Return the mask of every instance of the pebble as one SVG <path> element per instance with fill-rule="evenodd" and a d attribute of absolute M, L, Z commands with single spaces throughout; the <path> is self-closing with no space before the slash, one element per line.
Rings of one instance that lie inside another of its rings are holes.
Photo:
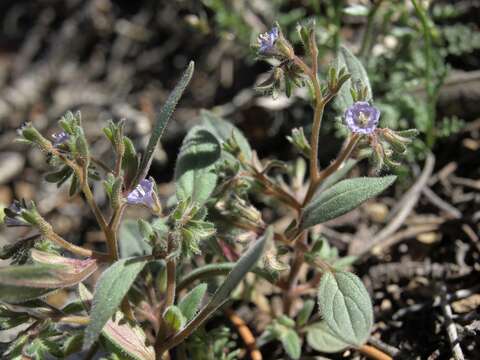
<path fill-rule="evenodd" d="M 0 184 L 5 184 L 9 182 L 15 178 L 19 174 L 20 174 L 23 169 L 25 164 L 25 160 L 23 156 L 17 153 L 13 152 L 2 152 L 0 155 Z"/>

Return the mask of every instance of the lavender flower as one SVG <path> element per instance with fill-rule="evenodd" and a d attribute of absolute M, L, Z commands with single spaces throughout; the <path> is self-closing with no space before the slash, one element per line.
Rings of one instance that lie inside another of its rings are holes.
<path fill-rule="evenodd" d="M 70 135 L 64 131 L 62 131 L 57 133 L 52 134 L 52 137 L 54 141 L 54 146 L 58 146 L 63 144 L 70 139 Z"/>
<path fill-rule="evenodd" d="M 273 52 L 275 43 L 279 36 L 279 30 L 277 27 L 273 27 L 270 31 L 263 33 L 258 36 L 259 52 L 263 54 Z"/>
<path fill-rule="evenodd" d="M 22 212 L 26 207 L 25 201 L 22 201 L 15 200 L 9 207 L 4 209 L 5 218 L 4 222 L 7 227 L 30 226 L 30 224 L 25 221 L 21 216 Z"/>
<path fill-rule="evenodd" d="M 345 114 L 345 118 L 347 125 L 351 131 L 355 133 L 366 134 L 371 134 L 376 128 L 378 124 L 380 115 L 380 111 L 376 108 L 372 106 L 367 102 L 364 101 L 354 102 L 354 104 L 348 108 Z"/>
<path fill-rule="evenodd" d="M 127 196 L 127 204 L 142 204 L 148 207 L 153 207 L 154 204 L 153 191 L 154 184 L 152 180 L 148 179 L 144 179 L 137 185 L 135 189 L 130 192 Z"/>

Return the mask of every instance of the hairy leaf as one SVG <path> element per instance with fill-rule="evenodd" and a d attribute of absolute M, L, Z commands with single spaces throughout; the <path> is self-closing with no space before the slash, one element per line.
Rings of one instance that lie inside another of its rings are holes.
<path fill-rule="evenodd" d="M 301 341 L 299 337 L 294 329 L 288 329 L 280 338 L 283 347 L 287 354 L 293 359 L 299 359 L 301 355 Z"/>
<path fill-rule="evenodd" d="M 137 221 L 131 219 L 127 219 L 122 223 L 120 227 L 119 242 L 119 251 L 122 258 L 126 258 L 134 256 L 138 256 L 151 254 L 152 252 L 151 246 L 146 242 L 141 234 L 140 234 L 138 226 Z"/>
<path fill-rule="evenodd" d="M 18 266 L 9 266 L 0 269 L 0 300 L 16 303 L 25 301 L 41 297 L 57 289 L 75 285 L 90 276 L 97 268 L 96 260 L 90 259 L 83 260 L 67 258 L 53 254 L 44 252 L 37 250 L 32 250 L 32 257 L 37 264 Z"/>
<path fill-rule="evenodd" d="M 360 279 L 354 274 L 347 272 L 325 272 L 322 277 L 318 291 L 318 297 L 319 311 L 326 324 L 333 334 L 345 343 L 355 347 L 361 346 L 368 339 L 373 323 L 373 313 L 371 301 L 368 293 Z"/>
<path fill-rule="evenodd" d="M 317 323 L 313 324 L 307 328 L 307 335 L 306 339 L 309 346 L 316 350 L 321 352 L 332 353 L 342 351 L 350 345 L 341 340 L 336 336 L 332 332 L 324 321 L 322 321 Z"/>
<path fill-rule="evenodd" d="M 183 142 L 177 161 L 175 172 L 176 189 L 177 199 L 181 201 L 189 198 L 193 201 L 199 204 L 203 204 L 209 197 L 215 188 L 217 180 L 217 175 L 214 171 L 214 167 L 221 154 L 221 148 L 215 136 L 205 128 L 197 126 L 190 130 Z"/>
<path fill-rule="evenodd" d="M 167 99 L 160 112 L 157 119 L 145 152 L 142 157 L 136 182 L 142 180 L 147 174 L 152 162 L 154 151 L 159 141 L 178 102 L 191 79 L 194 69 L 194 63 L 192 60 L 179 81 Z"/>
<path fill-rule="evenodd" d="M 91 321 L 85 330 L 84 349 L 89 349 L 97 339 L 100 333 L 109 319 L 116 313 L 117 309 L 138 275 L 147 263 L 147 260 L 137 260 L 128 258 L 117 261 L 106 270 L 103 273 L 98 280 L 93 299 L 92 309 L 90 315 Z"/>
<path fill-rule="evenodd" d="M 357 207 L 365 201 L 381 193 L 395 181 L 396 176 L 385 176 L 387 177 L 367 178 L 354 178 L 341 181 L 327 189 L 313 198 L 311 202 L 304 210 L 300 227 L 304 230 L 310 227 L 338 217 L 352 210 Z"/>
<path fill-rule="evenodd" d="M 217 138 L 220 143 L 222 143 L 226 141 L 233 136 L 241 150 L 247 160 L 250 160 L 252 156 L 252 151 L 249 143 L 242 132 L 236 127 L 228 121 L 224 119 L 219 117 L 211 111 L 203 110 L 201 112 L 201 116 L 204 126 L 210 130 Z"/>
<path fill-rule="evenodd" d="M 190 321 L 196 314 L 207 289 L 207 284 L 201 283 L 194 288 L 182 299 L 178 305 L 178 307 L 187 320 Z"/>
<path fill-rule="evenodd" d="M 254 243 L 242 256 L 236 263 L 235 267 L 232 270 L 227 276 L 224 282 L 217 290 L 207 306 L 208 307 L 217 309 L 227 301 L 231 292 L 235 289 L 245 276 L 253 267 L 255 265 L 262 255 L 266 244 L 273 236 L 273 230 L 270 226 L 265 232 L 265 234 Z"/>
<path fill-rule="evenodd" d="M 187 325 L 185 329 L 187 336 L 207 319 L 225 303 L 229 298 L 231 292 L 235 289 L 245 276 L 254 266 L 261 257 L 263 253 L 266 243 L 270 240 L 273 235 L 273 230 L 270 226 L 266 231 L 263 236 L 258 239 L 242 256 L 236 263 L 233 269 L 227 276 L 224 282 L 217 290 L 209 302 Z M 192 324 L 196 326 L 188 326 Z"/>
<path fill-rule="evenodd" d="M 351 78 L 344 83 L 338 94 L 334 99 L 333 103 L 336 109 L 343 114 L 349 106 L 353 105 L 353 100 L 350 91 L 352 85 L 359 81 L 365 86 L 367 87 L 368 99 L 372 99 L 372 92 L 370 82 L 366 71 L 359 59 L 354 55 L 344 46 L 340 46 L 335 62 L 335 68 L 339 71 L 342 67 L 346 67 L 348 72 L 351 74 Z"/>

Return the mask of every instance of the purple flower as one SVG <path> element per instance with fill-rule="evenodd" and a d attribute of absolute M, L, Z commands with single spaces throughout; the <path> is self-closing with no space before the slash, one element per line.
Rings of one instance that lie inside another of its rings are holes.
<path fill-rule="evenodd" d="M 346 110 L 345 117 L 346 123 L 350 130 L 355 133 L 366 134 L 371 134 L 376 128 L 378 124 L 380 115 L 380 111 L 376 108 L 372 106 L 367 102 L 363 101 L 356 102 Z"/>
<path fill-rule="evenodd" d="M 52 134 L 52 137 L 54 141 L 54 146 L 58 146 L 65 143 L 65 142 L 69 140 L 70 136 L 69 134 L 64 131 L 63 131 L 56 133 Z"/>
<path fill-rule="evenodd" d="M 258 36 L 259 52 L 264 54 L 267 53 L 272 52 L 274 48 L 274 45 L 279 35 L 279 31 L 277 27 L 273 27 L 270 31 L 263 33 Z"/>
<path fill-rule="evenodd" d="M 130 192 L 127 196 L 127 204 L 142 204 L 148 207 L 152 207 L 154 204 L 153 193 L 153 189 L 154 185 L 153 181 L 148 179 L 144 179 L 137 185 L 135 189 Z"/>

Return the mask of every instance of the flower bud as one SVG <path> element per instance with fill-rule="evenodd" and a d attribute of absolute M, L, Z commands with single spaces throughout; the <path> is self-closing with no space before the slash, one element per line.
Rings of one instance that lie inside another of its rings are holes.
<path fill-rule="evenodd" d="M 30 142 L 38 146 L 42 151 L 50 152 L 53 146 L 51 142 L 40 134 L 37 129 L 36 129 L 29 123 L 27 123 L 18 130 L 19 135 L 29 142 Z"/>
<path fill-rule="evenodd" d="M 296 148 L 299 152 L 307 158 L 309 158 L 311 153 L 311 147 L 308 141 L 305 136 L 303 129 L 304 128 L 296 128 L 292 129 L 292 136 L 287 137 L 288 141 L 292 143 Z"/>

